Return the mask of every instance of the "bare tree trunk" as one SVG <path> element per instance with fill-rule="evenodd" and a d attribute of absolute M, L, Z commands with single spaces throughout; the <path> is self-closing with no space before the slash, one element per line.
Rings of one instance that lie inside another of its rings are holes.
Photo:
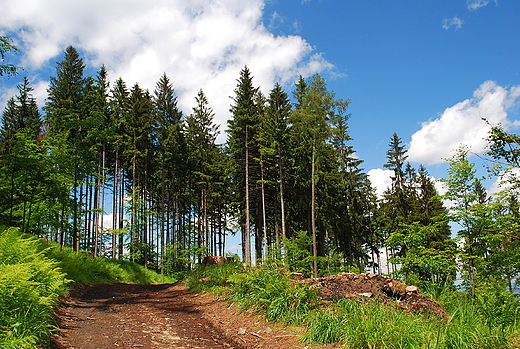
<path fill-rule="evenodd" d="M 246 125 L 245 148 L 245 207 L 245 217 L 244 238 L 245 256 L 245 260 L 246 264 L 251 264 L 251 245 L 250 222 L 250 213 L 249 190 L 249 145 L 248 132 L 248 128 Z"/>
<path fill-rule="evenodd" d="M 284 193 L 283 178 L 283 172 L 282 165 L 283 165 L 281 156 L 281 152 L 279 149 L 279 182 L 280 198 L 281 220 L 281 224 L 282 238 L 284 239 L 287 237 L 286 234 L 285 211 Z M 277 246 L 279 243 L 279 241 L 277 241 Z"/>
<path fill-rule="evenodd" d="M 136 205 L 136 167 L 135 154 L 132 161 L 132 200 L 131 198 L 132 211 L 130 229 L 131 229 L 130 240 L 130 258 L 131 262 L 135 262 L 135 241 L 136 219 L 137 210 Z"/>
<path fill-rule="evenodd" d="M 313 265 L 313 275 L 315 278 L 318 277 L 317 252 L 317 243 L 315 215 L 316 215 L 315 208 L 315 158 L 316 138 L 314 135 L 312 148 L 311 171 L 311 226 L 313 242 L 313 258 L 314 256 Z"/>
<path fill-rule="evenodd" d="M 118 206 L 119 200 L 119 161 L 118 157 L 120 151 L 116 150 L 115 157 L 114 168 L 113 191 L 112 227 L 113 231 L 112 238 L 112 258 L 114 259 L 116 258 L 117 244 L 117 238 L 118 234 L 116 232 L 119 227 L 118 223 L 119 217 L 118 211 L 119 205 Z"/>
<path fill-rule="evenodd" d="M 165 247 L 165 221 L 166 217 L 165 212 L 166 211 L 165 204 L 165 170 L 163 164 L 162 168 L 161 179 L 161 205 L 160 228 L 160 246 L 161 244 L 160 253 L 160 264 L 161 274 L 164 274 Z"/>
<path fill-rule="evenodd" d="M 266 212 L 265 191 L 264 174 L 263 165 L 261 162 L 261 185 L 262 209 L 263 235 L 262 239 L 263 251 L 263 260 L 267 259 L 267 233 L 266 216 Z"/>
<path fill-rule="evenodd" d="M 103 145 L 102 154 L 101 185 L 100 209 L 100 230 L 102 234 L 104 231 L 104 224 L 105 204 L 105 189 L 106 181 L 105 183 L 106 175 L 105 163 L 106 159 L 106 148 L 104 143 Z"/>

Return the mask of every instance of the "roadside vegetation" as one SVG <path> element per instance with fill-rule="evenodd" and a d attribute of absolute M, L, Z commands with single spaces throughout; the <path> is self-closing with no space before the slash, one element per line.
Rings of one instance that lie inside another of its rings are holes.
<path fill-rule="evenodd" d="M 457 348 L 520 348 L 520 300 L 515 294 L 490 288 L 480 288 L 473 299 L 470 291 L 463 292 L 452 288 L 431 296 L 445 307 L 448 314 L 447 318 L 441 318 L 435 315 L 429 315 L 410 313 L 391 305 L 381 303 L 376 300 L 365 301 L 341 299 L 327 303 L 319 299 L 316 289 L 299 282 L 294 281 L 290 272 L 276 264 L 244 269 L 240 264 L 225 264 L 221 266 L 198 267 L 185 281 L 192 290 L 216 293 L 237 305 L 239 310 L 264 315 L 267 321 L 306 328 L 301 340 L 307 344 L 338 344 L 348 348 L 376 348 L 380 349 L 415 348 L 436 348 L 440 349 Z"/>
<path fill-rule="evenodd" d="M 148 270 L 137 264 L 124 261 L 101 258 L 93 258 L 82 252 L 74 252 L 69 248 L 50 243 L 27 234 L 21 234 L 17 228 L 11 228 L 0 233 L 0 348 L 35 348 L 39 345 L 47 343 L 53 327 L 53 313 L 61 298 L 67 295 L 70 289 L 75 283 L 88 284 L 107 282 L 151 283 L 173 282 L 173 279 Z"/>

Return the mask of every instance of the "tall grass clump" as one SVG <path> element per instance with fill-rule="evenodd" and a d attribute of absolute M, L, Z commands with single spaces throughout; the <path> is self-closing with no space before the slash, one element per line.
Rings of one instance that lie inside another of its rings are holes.
<path fill-rule="evenodd" d="M 268 266 L 263 266 L 261 267 L 253 268 L 245 272 L 233 275 L 229 279 L 232 285 L 232 290 L 230 294 L 230 300 L 238 304 L 242 310 L 251 310 L 258 313 L 264 313 L 267 320 L 274 322 L 282 322 L 286 324 L 299 324 L 303 322 L 310 311 L 317 307 L 317 299 L 315 290 L 304 284 L 291 282 L 290 274 L 284 269 Z"/>
<path fill-rule="evenodd" d="M 450 314 L 450 319 L 443 329 L 442 344 L 444 348 L 480 348 L 484 349 L 499 348 L 511 348 L 520 347 L 520 301 L 517 294 L 484 287 L 476 293 L 474 298 L 465 292 L 454 292 L 443 296 L 440 300 L 445 306 Z"/>
<path fill-rule="evenodd" d="M 48 340 L 52 321 L 53 310 L 59 300 L 59 296 L 66 291 L 67 280 L 64 273 L 59 269 L 57 262 L 45 256 L 37 239 L 31 236 L 21 235 L 18 229 L 12 228 L 0 233 L 0 348 L 31 348 Z"/>
<path fill-rule="evenodd" d="M 415 348 L 431 348 L 425 344 L 432 344 L 436 342 L 435 333 L 435 328 L 440 324 L 440 320 L 414 315 L 393 307 L 372 301 L 366 302 L 360 302 L 353 300 L 340 300 L 337 305 L 313 315 L 309 322 L 309 330 L 304 339 L 314 344 L 327 344 L 339 342 L 345 345 L 345 348 L 378 348 L 382 349 Z"/>

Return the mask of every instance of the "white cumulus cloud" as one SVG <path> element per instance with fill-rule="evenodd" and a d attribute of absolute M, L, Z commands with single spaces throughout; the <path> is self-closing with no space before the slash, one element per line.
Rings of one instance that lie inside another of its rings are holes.
<path fill-rule="evenodd" d="M 195 97 L 199 89 L 203 89 L 216 113 L 216 122 L 223 125 L 229 117 L 230 96 L 233 92 L 240 71 L 246 64 L 253 73 L 254 83 L 267 93 L 277 81 L 283 84 L 291 84 L 301 73 L 304 77 L 333 67 L 300 36 L 275 36 L 267 29 L 262 20 L 264 0 L 127 0 L 91 0 L 87 1 L 53 0 L 20 0 L 3 3 L 0 13 L 0 30 L 15 34 L 24 54 L 22 65 L 28 69 L 35 70 L 48 64 L 50 60 L 61 54 L 68 45 L 72 45 L 84 53 L 86 62 L 91 66 L 98 67 L 103 63 L 107 68 L 111 82 L 121 77 L 130 87 L 137 82 L 142 87 L 152 90 L 163 71 L 169 76 L 179 97 L 179 105 L 185 114 L 191 113 Z"/>
<path fill-rule="evenodd" d="M 376 191 L 378 198 L 383 198 L 383 193 L 390 187 L 392 182 L 391 177 L 395 173 L 391 170 L 387 170 L 379 168 L 374 168 L 376 169 L 371 169 L 368 173 L 369 178 L 372 184 L 372 187 L 376 189 Z"/>
<path fill-rule="evenodd" d="M 507 129 L 517 126 L 520 122 L 508 120 L 508 112 L 511 108 L 520 98 L 520 85 L 509 88 L 500 86 L 492 81 L 486 81 L 473 93 L 473 97 L 460 102 L 453 106 L 446 109 L 439 118 L 422 123 L 421 129 L 413 134 L 408 151 L 408 160 L 426 164 L 433 164 L 440 163 L 451 155 L 451 151 L 457 148 L 462 144 L 469 146 L 476 154 L 484 151 L 487 144 L 486 140 L 490 127 L 483 118 L 487 120 L 492 126 L 500 123 Z"/>

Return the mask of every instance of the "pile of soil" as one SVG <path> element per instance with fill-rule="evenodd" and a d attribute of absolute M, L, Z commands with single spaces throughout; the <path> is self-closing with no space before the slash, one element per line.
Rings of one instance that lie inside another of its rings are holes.
<path fill-rule="evenodd" d="M 327 301 L 343 299 L 374 300 L 385 303 L 410 311 L 427 314 L 433 314 L 442 318 L 446 318 L 446 311 L 440 304 L 422 295 L 416 286 L 409 286 L 394 279 L 386 276 L 368 273 L 364 274 L 346 273 L 337 274 L 325 277 L 309 279 L 304 281 L 317 287 L 320 298 Z"/>

